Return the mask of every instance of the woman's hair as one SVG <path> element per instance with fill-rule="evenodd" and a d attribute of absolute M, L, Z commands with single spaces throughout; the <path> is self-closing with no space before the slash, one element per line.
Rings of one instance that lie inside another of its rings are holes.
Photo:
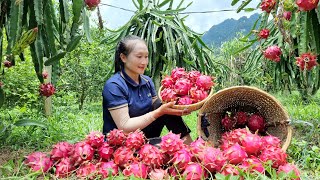
<path fill-rule="evenodd" d="M 119 72 L 122 68 L 123 68 L 124 64 L 121 59 L 120 55 L 121 53 L 125 55 L 126 56 L 130 54 L 134 47 L 135 43 L 129 43 L 129 41 L 134 40 L 139 40 L 144 42 L 145 43 L 146 43 L 143 39 L 135 35 L 128 35 L 120 41 L 119 42 L 116 48 L 115 57 L 115 73 Z"/>

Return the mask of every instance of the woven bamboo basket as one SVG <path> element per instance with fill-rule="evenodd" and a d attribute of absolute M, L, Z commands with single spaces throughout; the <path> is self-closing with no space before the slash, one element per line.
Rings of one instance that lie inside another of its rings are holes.
<path fill-rule="evenodd" d="M 212 96 L 214 91 L 212 87 L 209 93 L 207 98 L 203 99 L 203 100 L 193 104 L 187 105 L 173 105 L 173 107 L 171 108 L 178 109 L 182 110 L 187 109 L 190 111 L 194 111 L 199 110 L 208 99 Z M 159 89 L 158 93 L 158 97 L 162 102 L 162 99 L 160 95 L 161 90 L 162 92 L 163 87 L 162 85 Z"/>
<path fill-rule="evenodd" d="M 272 96 L 266 92 L 254 87 L 246 86 L 236 86 L 228 88 L 219 91 L 212 95 L 205 103 L 200 110 L 197 123 L 197 127 L 198 135 L 202 137 L 204 140 L 208 141 L 216 146 L 219 146 L 219 141 L 223 132 L 222 129 L 221 121 L 226 111 L 244 111 L 250 113 L 259 113 L 265 120 L 267 129 L 266 133 L 277 137 L 281 140 L 282 144 L 282 148 L 285 152 L 290 143 L 292 136 L 292 129 L 289 124 L 290 120 L 288 114 L 284 108 L 277 99 Z"/>

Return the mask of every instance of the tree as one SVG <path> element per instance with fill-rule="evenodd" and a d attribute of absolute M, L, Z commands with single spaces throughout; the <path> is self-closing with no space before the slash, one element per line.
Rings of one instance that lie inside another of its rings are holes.
<path fill-rule="evenodd" d="M 318 63 L 320 58 L 320 12 L 319 1 L 305 1 L 283 0 L 278 1 L 274 0 L 270 1 L 262 0 L 260 7 L 265 12 L 260 16 L 261 24 L 257 31 L 252 31 L 247 37 L 253 33 L 265 29 L 270 30 L 270 36 L 265 40 L 258 38 L 253 40 L 243 39 L 249 41 L 253 44 L 259 40 L 260 44 L 249 56 L 248 60 L 252 65 L 259 64 L 256 62 L 265 60 L 265 56 L 263 56 L 267 48 L 274 45 L 278 46 L 281 50 L 282 53 L 278 62 L 266 61 L 265 69 L 273 77 L 273 85 L 275 89 L 282 89 L 286 88 L 290 89 L 294 88 L 298 89 L 303 99 L 306 100 L 320 89 L 320 68 L 314 60 L 317 59 Z M 238 7 L 238 12 L 244 9 L 252 0 L 246 0 Z M 240 0 L 233 0 L 232 5 L 237 4 Z M 311 68 L 307 67 L 312 63 L 317 66 Z M 252 66 L 252 68 L 256 68 L 256 66 Z"/>
<path fill-rule="evenodd" d="M 174 0 L 165 0 L 160 2 L 157 0 L 132 0 L 137 9 L 135 15 L 124 25 L 115 31 L 109 30 L 113 33 L 110 38 L 105 39 L 102 43 L 106 42 L 114 47 L 116 43 L 120 41 L 124 37 L 130 34 L 139 36 L 145 40 L 148 46 L 149 52 L 149 65 L 146 74 L 152 77 L 155 83 L 157 88 L 159 88 L 160 80 L 162 74 L 168 74 L 171 69 L 176 66 L 183 67 L 187 69 L 197 69 L 208 74 L 214 75 L 215 74 L 223 75 L 227 67 L 220 63 L 211 59 L 208 53 L 210 50 L 201 39 L 201 35 L 193 31 L 183 23 L 186 17 L 179 18 L 179 13 L 185 10 L 191 3 L 185 7 L 181 7 L 183 2 L 182 0 L 174 10 L 173 8 Z"/>

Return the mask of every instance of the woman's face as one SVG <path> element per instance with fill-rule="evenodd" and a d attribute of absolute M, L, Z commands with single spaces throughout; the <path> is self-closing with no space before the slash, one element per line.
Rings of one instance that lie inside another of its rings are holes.
<path fill-rule="evenodd" d="M 144 74 L 145 69 L 147 68 L 148 62 L 148 49 L 146 45 L 143 41 L 139 40 L 132 40 L 132 41 L 128 43 L 134 43 L 132 44 L 128 44 L 132 46 L 132 51 L 126 56 L 123 54 L 120 55 L 121 58 L 124 63 L 124 67 L 128 75 L 137 75 Z"/>

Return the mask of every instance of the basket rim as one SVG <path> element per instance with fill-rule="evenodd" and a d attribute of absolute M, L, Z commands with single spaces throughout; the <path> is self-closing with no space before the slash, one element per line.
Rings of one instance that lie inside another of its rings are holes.
<path fill-rule="evenodd" d="M 220 90 L 213 94 L 212 95 L 204 104 L 202 108 L 200 110 L 201 115 L 205 110 L 203 107 L 206 107 L 206 104 L 209 103 L 211 98 L 213 98 L 218 95 L 221 94 L 225 93 L 231 90 L 242 89 L 242 90 L 245 89 L 253 91 L 257 92 L 255 93 L 263 94 L 264 96 L 269 98 L 276 103 L 276 105 L 282 109 L 283 111 L 283 112 L 287 118 L 287 120 L 289 120 L 289 116 L 288 113 L 284 107 L 279 100 L 276 99 L 276 98 L 265 91 L 253 86 L 230 86 L 232 87 L 225 88 Z"/>
<path fill-rule="evenodd" d="M 196 107 L 200 105 L 205 104 L 205 103 L 214 93 L 214 89 L 215 88 L 211 87 L 210 91 L 207 97 L 201 101 L 198 102 L 193 104 L 187 105 L 173 105 L 173 108 L 178 108 L 183 109 L 185 108 Z M 160 94 L 161 91 L 164 87 L 161 85 L 158 91 L 158 97 L 161 101 L 162 102 L 163 102 L 161 97 Z"/>

